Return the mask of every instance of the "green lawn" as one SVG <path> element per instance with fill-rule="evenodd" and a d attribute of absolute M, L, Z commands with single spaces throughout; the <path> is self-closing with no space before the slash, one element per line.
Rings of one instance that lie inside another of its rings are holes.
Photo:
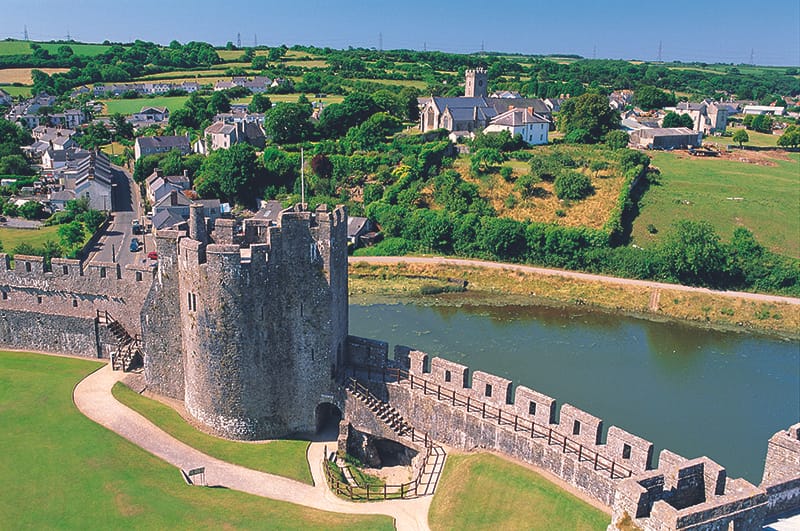
<path fill-rule="evenodd" d="M 429 513 L 429 523 L 432 530 L 492 529 L 515 530 L 605 530 L 610 520 L 610 516 L 584 502 L 533 471 L 493 455 L 485 454 L 449 455 Z"/>
<path fill-rule="evenodd" d="M 0 85 L 0 87 L 10 95 L 15 97 L 19 96 L 23 96 L 28 97 L 31 95 L 31 87 L 29 86 Z"/>
<path fill-rule="evenodd" d="M 0 227 L 0 241 L 5 252 L 12 252 L 15 247 L 21 243 L 28 243 L 35 247 L 41 246 L 48 240 L 52 240 L 58 243 L 60 239 L 57 233 L 59 226 L 49 226 L 36 229 L 19 229 Z"/>
<path fill-rule="evenodd" d="M 186 486 L 176 469 L 81 415 L 71 400 L 73 388 L 79 380 L 100 366 L 97 362 L 23 353 L 0 352 L 0 460 L 0 474 L 5 486 L 0 502 L 1 527 L 13 529 L 202 529 L 392 529 L 392 520 L 387 517 L 361 517 L 324 512 L 224 489 L 210 489 Z"/>
<path fill-rule="evenodd" d="M 142 107 L 147 106 L 166 107 L 172 112 L 182 107 L 189 96 L 157 97 L 150 98 L 124 99 L 115 99 L 99 100 L 105 107 L 105 114 L 110 115 L 116 113 L 127 115 L 140 111 Z"/>
<path fill-rule="evenodd" d="M 177 439 L 205 453 L 223 460 L 257 470 L 290 478 L 304 483 L 314 485 L 307 461 L 306 454 L 309 442 L 302 440 L 280 440 L 259 444 L 229 441 L 200 432 L 189 424 L 173 409 L 159 402 L 140 395 L 118 382 L 113 389 L 113 394 L 116 399 L 142 415 Z"/>
<path fill-rule="evenodd" d="M 728 240 L 736 227 L 743 226 L 752 231 L 759 242 L 775 252 L 794 257 L 800 256 L 800 154 L 789 154 L 789 160 L 771 159 L 775 166 L 711 158 L 696 158 L 677 153 L 654 153 L 652 163 L 661 170 L 658 185 L 651 185 L 641 202 L 640 213 L 633 226 L 633 242 L 643 247 L 652 245 L 668 230 L 673 222 L 680 219 L 705 220 L 711 223 L 723 240 Z M 649 234 L 646 228 L 651 223 L 658 231 L 656 235 Z"/>
<path fill-rule="evenodd" d="M 25 41 L 5 41 L 0 41 L 0 56 L 11 55 L 26 55 L 31 53 L 29 42 Z"/>
<path fill-rule="evenodd" d="M 743 144 L 746 146 L 767 147 L 772 147 L 777 146 L 777 140 L 781 137 L 778 135 L 768 134 L 750 130 L 747 130 L 749 141 Z M 716 137 L 710 136 L 703 139 L 704 144 L 709 143 L 725 147 L 729 145 L 734 146 L 739 146 L 731 137 Z M 731 134 L 742 128 L 736 127 L 726 129 Z"/>

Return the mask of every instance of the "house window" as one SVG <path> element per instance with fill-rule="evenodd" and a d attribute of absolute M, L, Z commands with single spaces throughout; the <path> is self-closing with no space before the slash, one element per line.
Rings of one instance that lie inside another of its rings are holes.
<path fill-rule="evenodd" d="M 37 303 L 40 304 L 42 303 L 42 296 L 37 296 Z"/>
<path fill-rule="evenodd" d="M 485 396 L 487 397 L 491 397 L 492 395 L 492 385 L 490 384 L 486 384 L 485 387 Z"/>
<path fill-rule="evenodd" d="M 573 424 L 573 429 L 572 431 L 573 435 L 580 435 L 581 428 L 581 424 L 579 420 L 575 420 Z"/>
<path fill-rule="evenodd" d="M 451 382 L 451 372 L 448 370 L 445 371 L 445 376 L 444 378 L 445 382 Z"/>
<path fill-rule="evenodd" d="M 622 458 L 625 459 L 630 459 L 631 453 L 631 446 L 627 444 L 623 444 L 622 454 Z"/>
<path fill-rule="evenodd" d="M 535 415 L 536 413 L 536 404 L 534 401 L 530 401 L 529 404 L 529 414 L 531 415 Z"/>

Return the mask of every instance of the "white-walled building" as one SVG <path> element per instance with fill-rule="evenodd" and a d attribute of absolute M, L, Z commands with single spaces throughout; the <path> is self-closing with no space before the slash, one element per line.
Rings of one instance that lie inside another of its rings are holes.
<path fill-rule="evenodd" d="M 545 118 L 533 112 L 528 108 L 513 108 L 493 118 L 488 126 L 484 129 L 483 133 L 498 133 L 502 131 L 508 131 L 512 136 L 520 134 L 525 142 L 531 145 L 540 145 L 549 143 L 548 135 L 550 122 Z"/>

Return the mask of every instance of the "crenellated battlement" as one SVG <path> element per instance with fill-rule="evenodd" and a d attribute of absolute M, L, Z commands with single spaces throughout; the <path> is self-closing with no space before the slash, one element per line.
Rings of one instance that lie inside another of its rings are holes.
<path fill-rule="evenodd" d="M 588 448 L 592 449 L 634 471 L 644 471 L 652 468 L 653 444 L 616 426 L 610 427 L 603 443 L 603 420 L 568 403 L 563 404 L 559 410 L 555 399 L 528 387 L 520 386 L 515 388 L 511 380 L 480 371 L 470 372 L 470 367 L 437 357 L 431 358 L 424 352 L 398 347 L 395 352 L 395 362 L 401 367 L 407 367 L 410 373 L 425 379 L 430 385 L 453 391 L 494 406 L 511 416 L 516 415 L 545 428 L 550 427 L 560 434 Z M 351 363 L 358 364 L 358 360 L 351 359 Z"/>

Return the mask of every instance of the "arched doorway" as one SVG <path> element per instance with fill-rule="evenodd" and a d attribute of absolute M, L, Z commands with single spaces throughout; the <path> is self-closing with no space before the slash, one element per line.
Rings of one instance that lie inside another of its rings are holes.
<path fill-rule="evenodd" d="M 316 435 L 329 434 L 335 439 L 338 437 L 339 424 L 343 417 L 342 412 L 336 405 L 328 402 L 318 404 L 315 410 Z"/>

